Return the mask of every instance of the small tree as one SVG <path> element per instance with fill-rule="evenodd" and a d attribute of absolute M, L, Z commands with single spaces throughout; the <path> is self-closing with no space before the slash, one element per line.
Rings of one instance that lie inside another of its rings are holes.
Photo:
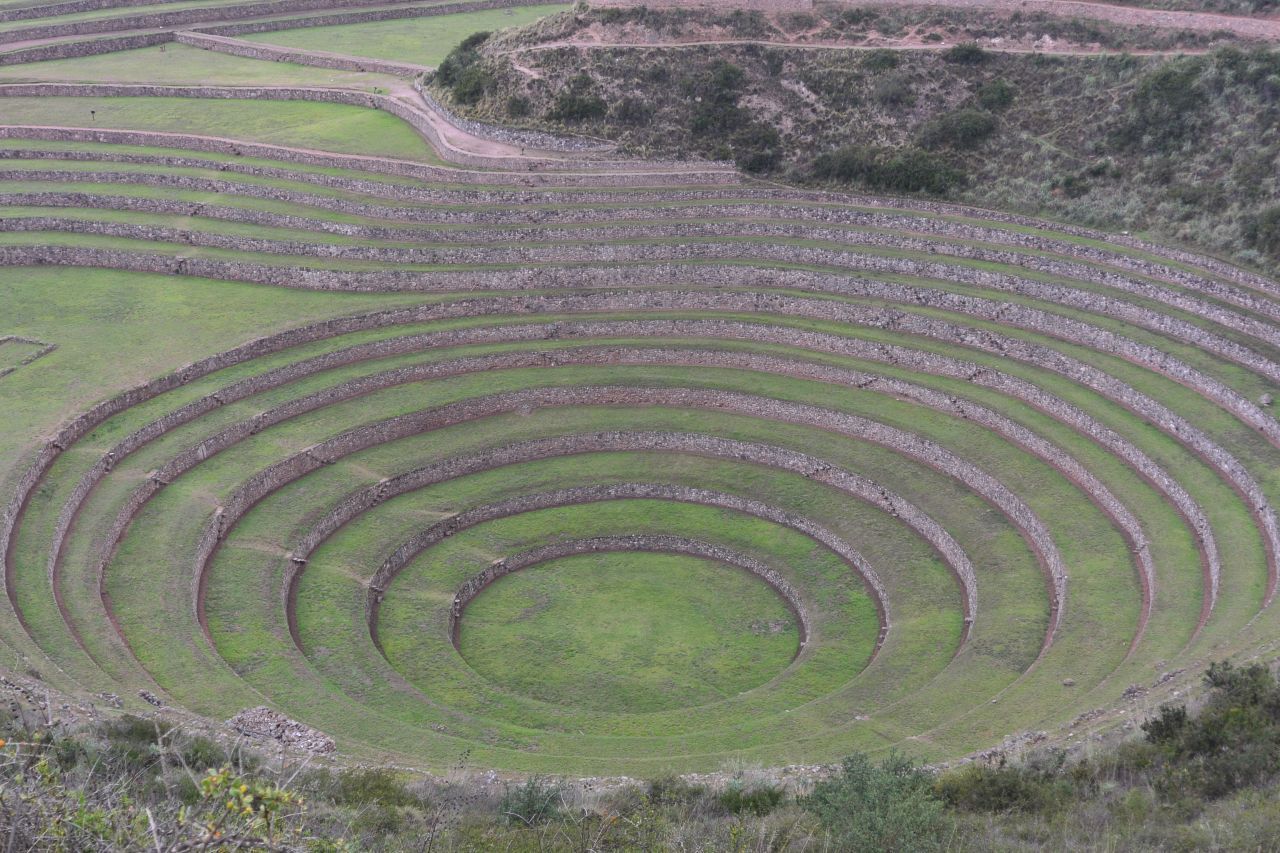
<path fill-rule="evenodd" d="M 818 816 L 825 828 L 831 833 L 837 849 L 858 852 L 924 851 L 940 849 L 944 822 L 942 814 L 943 804 L 934 794 L 932 774 L 915 766 L 912 760 L 892 752 L 883 762 L 874 765 L 865 754 L 855 754 L 845 759 L 839 775 L 816 785 L 804 804 Z"/>

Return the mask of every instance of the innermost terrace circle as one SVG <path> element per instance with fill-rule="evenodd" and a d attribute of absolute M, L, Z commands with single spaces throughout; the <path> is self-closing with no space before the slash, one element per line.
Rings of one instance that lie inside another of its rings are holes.
<path fill-rule="evenodd" d="M 473 670 L 493 683 L 521 695 L 560 705 L 614 713 L 646 713 L 715 702 L 764 684 L 788 666 L 797 653 L 801 637 L 795 612 L 766 581 L 746 570 L 706 558 L 676 554 L 625 551 L 576 555 L 555 559 L 501 577 L 469 601 L 458 626 L 457 648 Z"/>

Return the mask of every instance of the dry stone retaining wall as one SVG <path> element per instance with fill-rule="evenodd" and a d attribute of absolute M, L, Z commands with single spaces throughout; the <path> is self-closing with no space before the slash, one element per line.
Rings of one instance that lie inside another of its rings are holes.
<path fill-rule="evenodd" d="M 489 247 L 446 246 L 441 248 L 352 246 L 223 235 L 151 225 L 46 217 L 0 218 L 0 232 L 55 231 L 104 235 L 166 243 L 182 243 L 248 252 L 406 264 L 483 265 L 560 262 L 669 261 L 708 259 L 748 259 L 829 266 L 936 279 L 1010 292 L 1116 318 L 1183 339 L 1198 340 L 1201 346 L 1280 382 L 1280 365 L 1234 342 L 1148 308 L 1079 289 L 991 271 L 955 265 L 762 243 L 693 243 L 615 248 L 607 244 Z M 1280 348 L 1280 328 L 1175 290 L 1084 265 L 997 250 L 988 250 L 890 234 L 811 231 L 809 238 L 964 258 L 1021 267 L 1119 290 L 1182 310 Z M 770 227 L 723 227 L 729 235 L 766 235 Z M 533 235 L 540 243 L 550 238 Z M 689 231 L 706 227 L 691 225 Z M 1269 306 L 1279 314 L 1280 306 Z"/>
<path fill-rule="evenodd" d="M 334 7 L 334 0 L 265 0 L 249 4 L 210 6 L 34 25 L 7 30 L 0 34 L 0 44 L 25 41 L 131 30 L 180 27 L 235 18 L 246 18 L 288 15 L 292 13 Z M 293 18 L 285 17 L 208 27 L 209 31 L 221 34 L 245 33 L 430 16 L 536 4 L 547 0 L 467 0 L 469 2 L 410 5 Z M 381 0 L 346 0 L 342 6 L 378 5 Z"/>
<path fill-rule="evenodd" d="M 152 32 L 122 36 L 58 42 L 0 52 L 0 66 L 5 66 L 110 53 L 147 47 L 172 41 L 172 34 L 168 32 Z"/>
<path fill-rule="evenodd" d="M 428 165 L 408 160 L 313 152 L 274 145 L 244 142 L 232 139 L 161 132 L 109 130 L 64 127 L 0 126 L 0 138 L 40 139 L 50 141 L 80 141 L 181 148 L 299 163 L 314 167 L 351 169 L 446 183 L 495 183 L 531 186 L 569 186 L 581 184 L 605 187 L 636 186 L 650 187 L 677 184 L 736 184 L 741 180 L 737 173 L 712 163 L 672 161 L 537 160 L 530 158 L 496 158 L 471 155 L 457 149 L 439 147 L 438 135 L 423 114 L 390 97 L 370 95 L 385 100 L 385 110 L 407 120 L 438 151 L 463 164 L 469 159 L 486 168 L 512 168 L 520 170 L 514 175 L 488 171 L 476 172 Z M 383 105 L 361 102 L 362 95 L 354 94 L 350 101 L 326 100 L 332 102 L 382 109 Z M 23 96 L 5 89 L 0 96 Z M 543 167 L 554 171 L 535 171 Z M 575 169 L 586 174 L 570 173 Z"/>
<path fill-rule="evenodd" d="M 612 225 L 578 230 L 554 227 L 493 229 L 469 232 L 371 227 L 219 206 L 200 207 L 201 215 L 272 226 L 299 228 L 377 239 L 411 239 L 446 242 L 496 242 L 526 240 L 533 234 L 547 241 L 594 240 L 704 236 L 772 236 L 823 239 L 956 255 L 1019 265 L 1052 274 L 1065 275 L 1190 307 L 1183 295 L 1090 266 L 980 248 L 922 241 L 896 234 L 861 233 L 840 229 L 820 229 L 798 223 L 735 220 L 731 223 L 709 223 L 705 219 L 723 217 L 795 218 L 810 221 L 886 229 L 913 230 L 955 239 L 1005 243 L 1039 252 L 1074 256 L 1099 264 L 1119 267 L 1151 279 L 1167 281 L 1262 314 L 1280 322 L 1280 303 L 1248 291 L 1173 267 L 1065 241 L 941 220 L 826 208 L 806 208 L 747 205 L 704 205 L 690 211 L 704 218 L 689 222 L 640 225 Z M 138 209 L 191 215 L 191 204 L 164 199 L 147 199 L 81 194 L 31 193 L 14 196 L 16 203 L 119 208 L 120 203 Z M 303 174 L 280 169 L 253 167 L 234 170 L 270 177 L 303 179 L 340 189 L 386 193 L 386 184 Z M 624 210 L 574 210 L 571 220 L 578 222 L 609 222 L 655 215 L 651 208 Z M 344 206 L 343 200 L 295 194 L 288 200 L 318 206 L 327 200 L 330 207 L 348 215 L 369 215 L 376 212 Z M 165 165 L 208 167 L 206 160 L 120 155 L 120 162 L 147 162 L 165 160 Z M 0 156 L 80 159 L 79 152 L 46 152 L 14 150 Z M 438 217 L 453 222 L 482 222 L 486 217 L 438 211 Z M 1206 303 L 1199 303 L 1194 312 L 1211 317 L 1229 316 Z M 407 198 L 413 194 L 410 188 L 393 188 L 390 193 Z M 378 218 L 394 218 L 395 209 L 376 210 Z M 1259 328 L 1271 329 L 1270 324 L 1256 324 L 1250 333 L 1260 337 Z M 553 211 L 546 211 L 543 219 L 562 219 Z"/>
<path fill-rule="evenodd" d="M 485 357 L 394 370 L 348 383 L 309 398 L 303 398 L 229 428 L 197 445 L 160 469 L 153 480 L 139 491 L 139 502 L 130 502 L 114 530 L 122 535 L 130 519 L 158 489 L 198 463 L 267 426 L 313 409 L 395 384 L 466 371 L 582 363 L 633 364 L 679 364 L 726 367 L 771 372 L 879 391 L 905 398 L 979 423 L 1005 436 L 1063 472 L 1119 525 L 1136 553 L 1148 607 L 1155 573 L 1141 527 L 1119 500 L 1075 460 L 1026 429 L 988 409 L 909 383 L 847 370 L 753 354 L 716 352 L 592 348 L 588 349 Z M 335 353 L 252 377 L 192 403 L 133 434 L 116 446 L 82 481 L 101 479 L 111 464 L 148 440 L 212 408 L 361 355 L 371 357 L 374 350 L 380 357 L 404 350 L 404 345 L 389 341 L 355 348 L 364 351 L 339 359 Z M 450 344 L 491 338 L 495 329 L 482 336 L 457 331 L 446 336 Z M 61 515 L 58 542 L 73 517 L 74 498 Z M 602 324 L 624 326 L 613 331 L 620 335 L 642 333 L 644 324 Z M 931 541 L 944 552 L 936 525 Z M 385 490 L 379 487 L 378 497 L 385 497 Z M 900 508 L 894 514 L 908 514 Z"/>
<path fill-rule="evenodd" d="M 386 322 L 411 322 L 411 315 L 422 315 L 421 308 L 408 312 L 381 312 L 367 317 L 328 322 L 270 338 L 222 355 L 153 383 L 148 388 L 136 389 L 83 415 L 63 430 L 58 439 L 46 446 L 30 469 L 13 502 L 6 509 L 3 533 L 6 541 L 26 496 L 60 449 L 75 440 L 77 432 L 86 431 L 108 414 L 108 410 L 119 410 L 148 398 L 166 387 L 175 387 L 183 377 L 193 378 L 220 366 L 226 366 L 251 355 L 274 351 L 293 342 L 300 342 Z M 1100 427 L 1077 411 L 1075 426 L 1107 443 L 1175 499 L 1184 515 L 1193 520 L 1203 543 L 1212 543 L 1211 534 L 1196 506 L 1174 482 L 1133 448 L 1126 452 L 1119 438 L 1108 431 L 1099 432 Z M 952 374 L 971 372 L 969 379 L 1033 401 L 1039 407 L 1062 414 L 1062 404 L 1027 383 L 973 366 L 962 366 L 949 369 Z M 950 360 L 924 355 L 932 361 L 931 371 L 946 373 L 937 366 Z M 901 349 L 872 345 L 877 351 Z M 857 342 L 844 340 L 845 348 Z M 699 321 L 711 324 L 721 321 Z M 871 353 L 858 353 L 867 358 Z"/>
<path fill-rule="evenodd" d="M 204 574 L 219 541 L 244 514 L 264 497 L 311 471 L 368 447 L 471 420 L 533 407 L 575 405 L 656 405 L 726 411 L 831 430 L 888 447 L 957 479 L 999 509 L 1022 533 L 1043 565 L 1049 585 L 1052 611 L 1046 649 L 1061 618 L 1061 603 L 1065 593 L 1066 573 L 1060 555 L 1044 525 L 1024 503 L 997 480 L 936 444 L 892 427 L 841 412 L 729 392 L 697 389 L 585 387 L 541 389 L 493 395 L 384 420 L 348 431 L 260 471 L 235 491 L 206 528 L 196 558 L 196 610 L 202 611 Z M 843 472 L 826 463 L 796 454 L 801 462 L 781 457 L 790 451 L 777 450 L 776 468 L 799 464 L 805 476 L 848 492 L 853 487 Z M 701 436 L 708 454 L 724 439 Z M 872 499 L 889 500 L 879 487 L 872 490 Z"/>
<path fill-rule="evenodd" d="M 114 8 L 154 5 L 168 0 L 67 0 L 67 2 L 58 2 L 28 6 L 21 6 L 0 10 L 0 22 L 5 22 L 58 16 Z"/>
<path fill-rule="evenodd" d="M 800 647 L 804 646 L 811 632 L 811 620 L 798 593 L 785 576 L 762 561 L 720 545 L 683 537 L 664 535 L 621 535 L 559 542 L 497 560 L 483 571 L 464 582 L 455 595 L 450 611 L 450 633 L 456 646 L 461 617 L 467 604 L 483 589 L 501 577 L 548 561 L 581 554 L 612 552 L 643 552 L 676 553 L 713 560 L 733 566 L 758 577 L 780 594 L 798 621 L 800 636 Z M 477 520 L 486 520 L 524 512 L 524 498 L 519 506 L 510 501 L 501 511 L 498 505 L 475 510 Z M 558 506 L 578 502 L 576 494 L 563 494 L 533 503 L 536 508 Z M 370 630 L 377 641 L 376 619 Z"/>
<path fill-rule="evenodd" d="M 190 31 L 182 31 L 173 34 L 173 41 L 186 45 L 206 50 L 263 61 L 283 62 L 337 70 L 381 73 L 397 76 L 411 76 L 423 73 L 429 69 L 423 66 L 368 57 L 350 56 L 328 52 L 298 49 L 240 40 L 229 37 Z"/>
<path fill-rule="evenodd" d="M 535 149 L 578 152 L 607 152 L 616 150 L 617 144 L 604 140 L 561 136 L 537 131 L 508 128 L 468 119 L 458 116 L 438 101 L 422 84 L 421 79 L 415 79 L 413 86 L 428 108 L 443 118 L 454 127 L 477 136 L 493 139 L 511 144 L 526 146 Z"/>
<path fill-rule="evenodd" d="M 1080 258 L 1105 267 L 1119 267 L 1151 279 L 1167 281 L 1240 306 L 1280 321 L 1280 303 L 1223 283 L 1174 268 L 1073 243 L 1014 232 L 1008 233 L 954 222 L 891 216 L 875 213 L 832 215 L 833 208 L 781 208 L 758 205 L 704 205 L 690 210 L 702 218 L 686 221 L 628 225 L 614 224 L 616 220 L 655 215 L 652 209 L 619 212 L 587 208 L 588 217 L 573 217 L 581 222 L 597 221 L 607 224 L 575 228 L 547 226 L 514 228 L 480 228 L 464 231 L 363 225 L 209 204 L 198 208 L 201 216 L 374 239 L 453 243 L 492 243 L 526 241 L 550 242 L 747 236 L 817 239 L 861 245 L 876 245 L 1012 264 L 1122 289 L 1164 300 L 1182 300 L 1184 296 L 1163 288 L 1154 290 L 1149 282 L 1131 279 L 1098 266 L 1068 263 L 1023 252 L 1010 252 L 908 237 L 899 232 L 913 230 L 952 239 L 1011 244 L 1021 249 Z M 190 215 L 191 203 L 161 199 L 50 192 L 13 194 L 0 197 L 13 204 L 131 209 Z M 896 233 L 813 227 L 808 221 L 837 223 L 858 228 L 893 229 Z M 278 169 L 261 169 L 253 174 L 291 179 L 310 176 Z M 209 163 L 191 158 L 165 158 L 169 165 L 205 168 Z M 79 160 L 79 152 L 46 152 L 60 159 Z M 121 162 L 143 162 L 160 159 L 141 155 Z M 40 151 L 15 151 L 10 156 L 43 155 Z M 340 188 L 358 190 L 377 182 L 354 182 L 365 186 Z M 72 228 L 52 221 L 49 227 Z M 724 217 L 728 222 L 707 221 Z"/>
<path fill-rule="evenodd" d="M 962 216 L 1051 231 L 1120 245 L 1212 271 L 1217 276 L 1268 295 L 1278 295 L 1280 287 L 1269 279 L 1211 258 L 1164 245 L 1080 227 L 1047 222 L 1028 217 L 947 203 L 820 192 L 789 191 L 784 195 L 776 192 L 739 190 L 734 196 L 744 198 L 769 198 L 804 199 L 819 203 L 895 209 L 938 216 Z M 246 146 L 227 140 L 204 140 L 172 134 L 79 129 L 0 127 L 0 138 L 29 138 L 68 141 L 96 141 L 192 148 L 270 157 L 272 151 L 289 152 L 272 146 Z M 314 165 L 382 171 L 377 164 L 353 165 L 362 162 L 360 157 L 327 156 L 310 162 Z M 718 171 L 711 173 L 721 180 L 736 180 L 736 174 Z M 508 199 L 491 203 L 528 204 L 536 201 Z M 701 193 L 688 195 L 686 199 L 712 197 Z M 700 176 L 701 183 L 714 182 L 714 177 Z M 527 182 L 532 176 L 523 173 L 518 180 Z M 600 175 L 590 179 L 603 182 L 608 176 Z M 283 156 L 276 159 L 292 160 L 297 157 Z M 403 163 L 396 166 L 413 166 L 417 164 Z M 622 202 L 626 199 L 616 198 L 609 201 Z"/>
<path fill-rule="evenodd" d="M 699 265 L 687 267 L 638 266 L 610 268 L 583 267 L 451 272 L 380 271 L 354 272 L 281 267 L 195 258 L 178 258 L 119 250 L 56 247 L 7 247 L 0 250 L 0 266 L 27 266 L 53 263 L 158 272 L 324 290 L 380 291 L 385 290 L 508 290 L 512 288 L 617 287 L 697 280 L 704 287 L 759 286 L 764 273 L 746 267 Z M 769 270 L 766 278 L 770 288 L 791 288 L 849 296 L 872 297 L 970 315 L 995 322 L 1014 325 L 1115 355 L 1166 375 L 1221 406 L 1280 446 L 1280 424 L 1252 401 L 1165 352 L 1092 325 L 1030 307 L 897 284 L 791 270 Z M 1181 335 L 1207 350 L 1216 351 L 1264 376 L 1276 372 L 1276 365 L 1195 326 L 1124 303 L 1124 310 L 1143 320 L 1142 325 L 1168 335 Z M 758 311 L 786 305 L 785 296 L 757 294 L 753 303 Z M 1088 294 L 1075 307 L 1107 303 L 1106 297 Z M 921 266 L 903 259 L 888 259 L 889 268 L 902 260 L 902 270 L 911 274 Z M 998 283 L 1001 277 L 977 269 L 973 276 Z M 1038 290 L 1053 286 L 1034 284 Z M 903 318 L 923 319 L 908 313 Z"/>
<path fill-rule="evenodd" d="M 201 25 L 199 31 L 219 35 L 233 36 L 292 29 L 353 24 L 434 16 L 521 6 L 546 4 L 549 0 L 467 0 L 462 2 L 416 5 L 387 6 L 377 9 L 255 21 L 238 21 L 229 23 Z M 370 0 L 371 5 L 376 5 L 380 0 Z"/>

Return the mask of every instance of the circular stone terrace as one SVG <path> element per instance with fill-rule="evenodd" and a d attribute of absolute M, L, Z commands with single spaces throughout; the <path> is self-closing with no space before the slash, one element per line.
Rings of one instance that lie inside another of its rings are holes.
<path fill-rule="evenodd" d="M 233 125 L 216 134 L 50 122 L 0 127 L 0 273 L 13 308 L 0 339 L 0 548 L 4 561 L 3 652 L 62 693 L 86 702 L 108 694 L 215 722 L 263 705 L 332 737 L 341 755 L 440 769 L 459 759 L 508 771 L 637 775 L 714 770 L 733 757 L 772 765 L 829 763 L 854 750 L 906 749 L 927 760 L 955 759 L 1030 730 L 1064 738 L 1141 714 L 1208 659 L 1260 649 L 1276 631 L 1280 429 L 1269 403 L 1280 383 L 1280 283 L 1183 249 L 1006 214 L 938 203 L 805 191 L 748 183 L 722 164 L 635 161 L 592 145 L 550 140 L 519 161 L 518 143 L 453 123 L 409 88 L 376 95 L 325 87 L 35 83 L 0 85 L 0 105 L 146 102 L 196 110 L 215 103 L 314 109 L 358 123 L 381 113 L 423 147 L 420 159 L 261 140 Z M 92 34 L 69 20 L 42 47 Z"/>

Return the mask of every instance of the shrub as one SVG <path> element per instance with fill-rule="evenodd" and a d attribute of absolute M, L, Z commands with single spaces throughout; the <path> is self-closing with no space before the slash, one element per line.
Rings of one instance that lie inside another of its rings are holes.
<path fill-rule="evenodd" d="M 1156 787 L 1166 799 L 1178 799 L 1194 793 L 1207 798 L 1218 798 L 1244 787 L 1271 781 L 1280 773 L 1280 685 L 1267 667 L 1258 664 L 1236 670 L 1229 662 L 1212 663 L 1205 677 L 1211 696 L 1198 716 L 1191 718 L 1184 706 L 1163 706 L 1159 716 L 1142 724 L 1148 742 L 1162 748 L 1166 761 L 1155 781 Z"/>
<path fill-rule="evenodd" d="M 479 60 L 478 47 L 488 39 L 490 32 L 478 32 L 469 36 L 450 52 L 437 68 L 435 75 L 435 79 L 445 86 L 452 86 L 456 84 L 465 70 L 475 64 Z"/>
<path fill-rule="evenodd" d="M 211 739 L 204 737 L 195 737 L 185 744 L 180 753 L 183 763 L 193 770 L 204 770 L 221 766 L 229 760 L 226 751 L 221 746 Z"/>
<path fill-rule="evenodd" d="M 1197 131 L 1207 119 L 1205 106 L 1207 98 L 1200 80 L 1202 64 L 1198 58 L 1173 61 L 1145 75 L 1135 87 L 1123 119 L 1111 136 L 1112 144 L 1121 147 L 1138 147 L 1156 151 L 1167 151 Z"/>
<path fill-rule="evenodd" d="M 1280 259 L 1280 206 L 1274 206 L 1264 210 L 1247 221 L 1244 227 L 1244 236 L 1247 244 L 1272 257 Z"/>
<path fill-rule="evenodd" d="M 1078 174 L 1067 174 L 1060 177 L 1051 182 L 1050 187 L 1068 198 L 1076 199 L 1083 196 L 1089 191 L 1090 187 L 1086 179 Z"/>
<path fill-rule="evenodd" d="M 777 130 L 770 125 L 754 122 L 735 134 L 731 140 L 734 161 L 741 168 L 748 172 L 759 173 L 772 170 L 777 164 L 781 156 L 781 137 Z"/>
<path fill-rule="evenodd" d="M 168 732 L 168 726 L 157 727 L 156 722 L 129 714 L 103 724 L 101 732 L 108 742 L 106 757 L 110 763 L 134 769 L 148 766 L 156 762 L 161 741 Z"/>
<path fill-rule="evenodd" d="M 831 833 L 837 849 L 850 851 L 922 851 L 940 849 L 944 822 L 942 813 L 943 803 L 933 792 L 933 777 L 904 757 L 892 754 L 879 764 L 874 764 L 864 755 L 856 754 L 844 760 L 839 776 L 818 783 L 803 804 L 816 814 L 825 828 Z"/>
<path fill-rule="evenodd" d="M 1062 773 L 1063 756 L 1059 753 L 1054 764 L 1044 768 L 1035 764 L 1013 767 L 1002 763 L 997 766 L 970 764 L 942 776 L 937 782 L 936 791 L 949 807 L 968 812 L 1004 813 L 1013 811 L 1029 813 L 1047 813 L 1059 810 L 1072 800 L 1075 786 Z"/>
<path fill-rule="evenodd" d="M 386 768 L 369 768 L 365 769 L 349 769 L 338 773 L 334 779 L 331 797 L 337 803 L 351 805 L 381 804 L 387 806 L 420 806 L 423 802 L 409 790 L 397 774 Z"/>
<path fill-rule="evenodd" d="M 763 816 L 774 810 L 781 802 L 784 796 L 783 788 L 766 784 L 756 784 L 744 786 L 740 783 L 734 783 L 727 787 L 718 797 L 719 805 L 734 815 L 749 814 Z"/>
<path fill-rule="evenodd" d="M 749 117 L 737 104 L 745 86 L 745 75 L 741 68 L 722 60 L 714 63 L 705 74 L 691 82 L 688 88 L 694 97 L 694 111 L 690 131 L 696 136 L 722 135 L 746 124 Z"/>
<path fill-rule="evenodd" d="M 561 806 L 562 792 L 559 786 L 534 776 L 521 785 L 505 787 L 499 809 L 509 822 L 530 826 L 555 820 L 561 816 Z"/>
<path fill-rule="evenodd" d="M 446 56 L 435 72 L 434 79 L 451 90 L 451 97 L 460 104 L 469 105 L 477 103 L 495 84 L 492 73 L 481 66 L 478 49 L 489 37 L 489 32 L 477 32 L 466 38 Z"/>
<path fill-rule="evenodd" d="M 670 805 L 686 803 L 691 803 L 702 798 L 706 793 L 706 788 L 701 785 L 695 785 L 675 776 L 669 776 L 651 780 L 648 784 L 646 795 L 651 802 L 663 805 Z"/>
<path fill-rule="evenodd" d="M 873 72 L 880 72 L 897 68 L 901 61 L 897 51 L 885 48 L 878 48 L 866 52 L 862 59 L 862 66 L 866 69 Z"/>
<path fill-rule="evenodd" d="M 942 195 L 963 181 L 963 173 L 928 152 L 913 148 L 897 151 L 893 149 L 858 146 L 846 146 L 815 158 L 812 168 L 814 175 L 821 179 L 861 184 L 873 189 L 902 192 L 925 192 Z"/>
<path fill-rule="evenodd" d="M 925 123 L 917 133 L 918 143 L 923 147 L 931 149 L 946 147 L 957 149 L 970 149 L 979 145 L 994 133 L 996 126 L 995 118 L 988 113 L 973 109 L 963 109 L 940 116 Z"/>
<path fill-rule="evenodd" d="M 824 68 L 806 67 L 801 71 L 800 78 L 805 87 L 822 98 L 824 104 L 840 110 L 846 110 L 856 105 L 859 101 L 859 91 L 861 87 L 861 73 L 844 68 Z"/>
<path fill-rule="evenodd" d="M 1015 89 L 1008 81 L 1002 78 L 997 78 L 979 87 L 977 94 L 977 102 L 984 109 L 995 111 L 1006 109 L 1012 104 L 1015 96 Z"/>
<path fill-rule="evenodd" d="M 988 53 L 975 43 L 961 43 L 943 52 L 944 61 L 955 64 L 964 65 L 978 65 L 986 62 L 989 57 Z"/>
<path fill-rule="evenodd" d="M 879 103 L 886 106 L 908 106 L 915 102 L 915 96 L 909 79 L 906 75 L 898 74 L 891 74 L 877 79 L 872 86 L 872 96 Z"/>
<path fill-rule="evenodd" d="M 654 111 L 652 106 L 640 98 L 633 96 L 626 96 L 615 105 L 612 111 L 613 118 L 620 123 L 630 125 L 641 125 L 647 123 L 651 118 Z"/>
<path fill-rule="evenodd" d="M 520 118 L 527 117 L 531 112 L 531 104 L 528 98 L 522 95 L 513 95 L 508 98 L 506 105 L 506 111 L 508 116 L 515 118 Z"/>
<path fill-rule="evenodd" d="M 453 87 L 452 92 L 454 100 L 461 104 L 470 105 L 477 103 L 494 84 L 494 78 L 488 70 L 478 65 L 472 65 L 463 72 Z"/>
<path fill-rule="evenodd" d="M 594 93 L 595 83 L 589 75 L 582 73 L 570 80 L 565 91 L 561 92 L 548 114 L 548 118 L 558 121 L 577 122 L 603 117 L 608 109 L 605 101 Z"/>
<path fill-rule="evenodd" d="M 855 7 L 843 11 L 837 20 L 837 26 L 861 28 L 872 24 L 880 19 L 881 13 L 877 9 Z"/>

